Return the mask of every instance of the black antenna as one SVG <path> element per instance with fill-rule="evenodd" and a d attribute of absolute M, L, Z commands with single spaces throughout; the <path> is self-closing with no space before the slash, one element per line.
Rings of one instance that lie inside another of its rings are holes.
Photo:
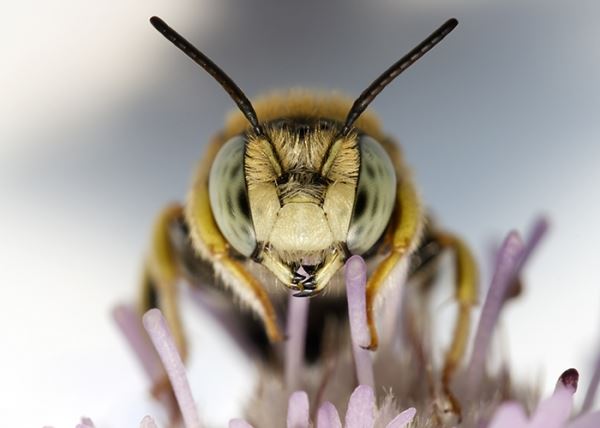
<path fill-rule="evenodd" d="M 155 16 L 150 18 L 150 22 L 158 31 L 210 74 L 227 92 L 250 123 L 255 133 L 259 135 L 264 135 L 263 129 L 259 122 L 255 111 L 251 103 L 242 91 L 224 71 L 183 37 L 170 27 L 160 18 Z"/>
<path fill-rule="evenodd" d="M 361 94 L 354 102 L 348 114 L 344 125 L 340 133 L 341 137 L 348 134 L 353 124 L 378 94 L 400 74 L 413 64 L 438 43 L 458 25 L 458 21 L 453 18 L 445 23 L 411 51 L 391 66 L 382 74 L 365 90 Z"/>

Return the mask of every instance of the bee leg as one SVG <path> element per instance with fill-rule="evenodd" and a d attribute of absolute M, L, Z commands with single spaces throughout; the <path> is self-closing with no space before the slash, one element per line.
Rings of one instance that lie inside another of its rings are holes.
<path fill-rule="evenodd" d="M 454 256 L 455 272 L 455 296 L 458 306 L 458 315 L 454 326 L 453 339 L 446 354 L 442 374 L 442 389 L 452 402 L 454 398 L 450 390 L 450 382 L 455 371 L 464 356 L 470 332 L 470 313 L 478 298 L 478 274 L 474 257 L 464 242 L 454 235 L 441 231 L 434 231 L 433 236 L 439 243 L 441 247 L 451 250 Z M 454 406 L 459 406 L 455 401 Z"/>
<path fill-rule="evenodd" d="M 190 233 L 193 247 L 199 256 L 212 264 L 215 272 L 239 299 L 243 303 L 251 308 L 261 320 L 270 341 L 275 342 L 283 340 L 283 335 L 278 325 L 276 313 L 272 303 L 264 287 L 244 268 L 243 264 L 231 256 L 228 243 L 218 228 L 210 207 L 210 202 L 208 186 L 208 173 L 211 163 L 206 163 L 201 167 L 186 207 L 185 216 L 190 229 Z M 211 149 L 215 151 L 212 155 L 208 156 L 205 162 L 210 162 L 219 147 L 214 145 Z"/>
<path fill-rule="evenodd" d="M 478 275 L 475 261 L 469 249 L 461 239 L 447 232 L 440 230 L 429 224 L 424 233 L 424 237 L 415 253 L 413 258 L 414 262 L 410 275 L 410 279 L 417 279 L 423 287 L 431 286 L 439 265 L 440 256 L 449 250 L 453 253 L 455 268 L 455 296 L 458 306 L 458 313 L 454 328 L 453 337 L 449 348 L 445 355 L 442 373 L 442 390 L 449 403 L 450 409 L 456 414 L 460 415 L 460 406 L 450 388 L 452 377 L 465 352 L 470 330 L 470 311 L 477 301 L 477 291 Z"/>
<path fill-rule="evenodd" d="M 177 301 L 177 282 L 182 276 L 177 253 L 172 244 L 170 233 L 173 223 L 181 220 L 183 216 L 183 207 L 179 204 L 172 204 L 164 209 L 160 214 L 154 226 L 151 241 L 151 247 L 145 263 L 142 280 L 141 293 L 138 306 L 141 314 L 154 307 L 160 308 L 165 317 L 174 337 L 178 349 L 184 361 L 187 353 L 187 347 L 182 328 Z"/>
<path fill-rule="evenodd" d="M 377 298 L 383 290 L 385 282 L 392 271 L 403 258 L 409 256 L 415 249 L 419 241 L 423 226 L 423 216 L 419 200 L 413 185 L 408 180 L 398 184 L 397 191 L 397 198 L 389 232 L 391 236 L 391 253 L 382 261 L 378 265 L 368 280 L 366 292 L 367 321 L 370 329 L 371 341 L 369 349 L 374 350 L 378 348 L 378 337 L 375 320 L 375 306 Z"/>
<path fill-rule="evenodd" d="M 260 318 L 264 326 L 268 337 L 271 342 L 283 341 L 283 336 L 277 322 L 277 316 L 270 299 L 266 291 L 260 283 L 250 274 L 249 274 L 241 263 L 227 256 L 221 256 L 215 263 L 215 270 L 223 279 L 224 283 L 232 289 L 244 303 L 249 305 Z"/>

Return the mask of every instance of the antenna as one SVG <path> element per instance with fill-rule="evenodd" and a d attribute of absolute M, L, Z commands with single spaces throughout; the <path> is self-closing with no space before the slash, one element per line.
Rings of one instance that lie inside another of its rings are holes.
<path fill-rule="evenodd" d="M 361 94 L 354 102 L 348 114 L 344 125 L 340 133 L 341 136 L 346 136 L 357 119 L 380 92 L 400 74 L 413 64 L 438 43 L 458 25 L 458 20 L 451 18 L 417 46 L 391 66 L 382 74 L 366 89 Z"/>
<path fill-rule="evenodd" d="M 209 58 L 196 48 L 182 36 L 166 24 L 163 20 L 155 16 L 150 18 L 150 23 L 164 36 L 213 77 L 225 90 L 233 100 L 252 126 L 254 132 L 258 135 L 264 135 L 263 129 L 260 124 L 253 106 L 243 92 L 225 72 L 220 68 Z"/>

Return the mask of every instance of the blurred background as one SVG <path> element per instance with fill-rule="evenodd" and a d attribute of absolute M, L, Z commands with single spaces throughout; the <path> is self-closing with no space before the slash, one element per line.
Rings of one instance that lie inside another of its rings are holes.
<path fill-rule="evenodd" d="M 428 206 L 445 226 L 465 237 L 485 266 L 490 258 L 490 246 L 513 227 L 525 233 L 536 215 L 548 216 L 552 229 L 526 270 L 526 293 L 505 312 L 502 323 L 502 347 L 519 379 L 540 383 L 547 394 L 562 371 L 570 366 L 580 369 L 582 387 L 588 383 L 600 334 L 599 201 L 597 187 L 600 182 L 600 50 L 600 3 L 593 0 L 570 2 L 544 0 L 489 2 L 470 0 L 431 0 L 317 1 L 289 2 L 225 0 L 118 2 L 38 1 L 26 0 L 5 5 L 5 22 L 0 29 L 2 96 L 0 102 L 0 281 L 2 304 L 0 311 L 0 413 L 3 427 L 74 426 L 81 415 L 91 416 L 100 427 L 133 427 L 146 413 L 161 414 L 147 397 L 147 382 L 110 318 L 114 304 L 134 299 L 140 266 L 154 217 L 165 203 L 183 198 L 197 160 L 202 156 L 206 141 L 222 126 L 225 114 L 235 107 L 219 85 L 148 25 L 150 15 L 159 15 L 217 62 L 252 97 L 276 88 L 305 87 L 342 90 L 355 97 L 382 71 L 452 15 L 460 20 L 458 29 L 382 93 L 371 106 L 381 117 L 385 130 L 400 141 Z M 250 366 L 198 311 L 190 310 L 188 332 L 198 337 L 190 368 L 193 391 L 206 421 L 217 426 L 240 413 L 242 398 L 252 390 Z M 447 300 L 453 290 L 443 289 Z"/>

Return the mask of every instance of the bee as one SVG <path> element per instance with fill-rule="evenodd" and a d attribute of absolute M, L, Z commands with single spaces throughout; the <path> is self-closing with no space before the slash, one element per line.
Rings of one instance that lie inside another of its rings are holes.
<path fill-rule="evenodd" d="M 154 27 L 215 79 L 236 103 L 238 109 L 210 144 L 196 171 L 186 203 L 170 205 L 158 216 L 144 270 L 141 304 L 143 311 L 156 305 L 162 309 L 182 352 L 186 349 L 178 310 L 176 285 L 180 279 L 193 278 L 208 267 L 209 277 L 220 282 L 259 318 L 269 340 L 274 343 L 283 339 L 273 301 L 285 295 L 288 288 L 299 298 L 311 298 L 334 286 L 334 278 L 351 255 L 362 255 L 372 266 L 367 285 L 367 311 L 372 340 L 370 348 L 377 349 L 376 304 L 384 294 L 384 281 L 399 263 L 410 260 L 410 275 L 416 275 L 434 268 L 443 249 L 452 250 L 456 266 L 456 297 L 459 309 L 454 338 L 446 357 L 444 374 L 448 379 L 462 356 L 469 328 L 469 312 L 476 299 L 476 268 L 470 252 L 460 239 L 430 223 L 397 143 L 383 132 L 375 116 L 365 109 L 387 85 L 438 43 L 456 27 L 458 21 L 450 19 L 371 83 L 354 102 L 340 96 L 303 91 L 275 94 L 252 103 L 230 77 L 212 61 L 157 16 L 150 21 Z"/>

